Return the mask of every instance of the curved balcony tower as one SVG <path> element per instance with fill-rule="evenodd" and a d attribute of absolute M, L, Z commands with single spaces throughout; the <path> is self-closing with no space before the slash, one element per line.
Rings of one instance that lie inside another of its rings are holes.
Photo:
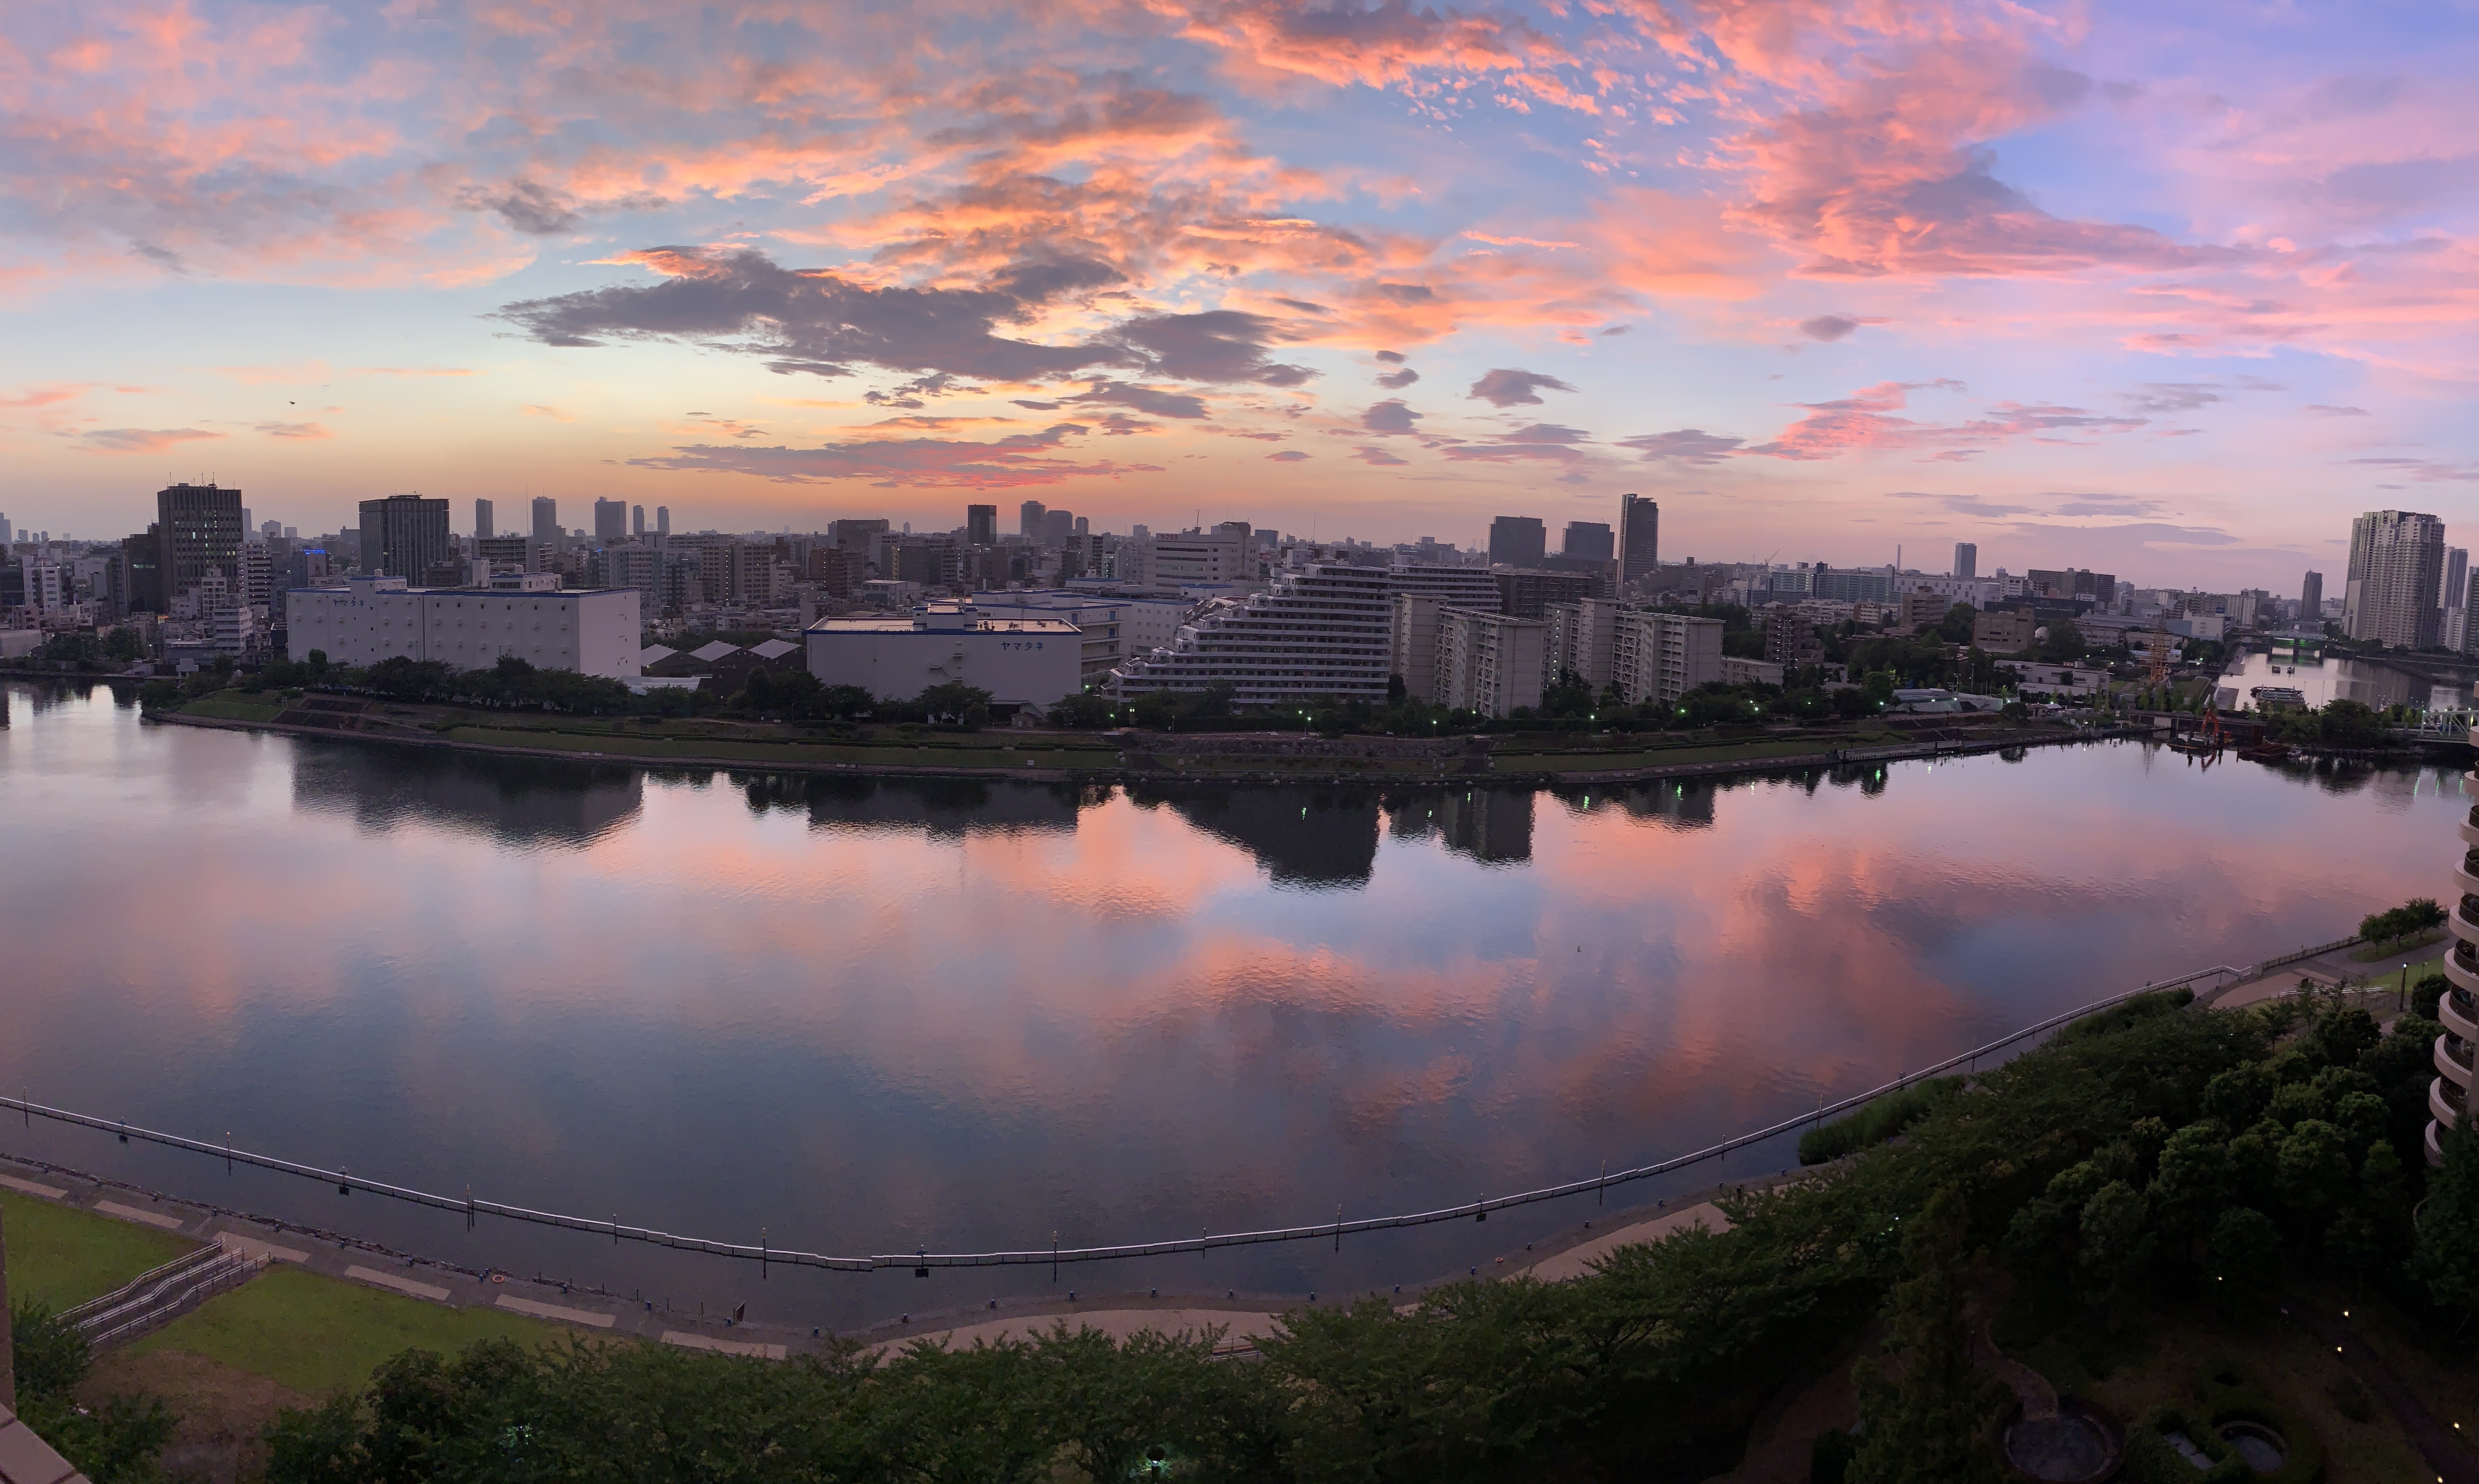
<path fill-rule="evenodd" d="M 2441 962 L 2448 988 L 2439 1004 L 2439 1016 L 2444 1028 L 2433 1050 L 2439 1077 L 2431 1084 L 2429 1102 L 2433 1119 L 2426 1132 L 2426 1154 L 2431 1164 L 2441 1163 L 2441 1138 L 2457 1123 L 2470 1096 L 2474 1078 L 2474 1053 L 2479 1051 L 2479 804 L 2457 827 L 2466 852 L 2454 870 L 2447 923 L 2450 946 Z M 2479 771 L 2465 775 L 2465 793 L 2479 798 Z M 2479 742 L 2479 729 L 2473 729 L 2473 742 Z"/>

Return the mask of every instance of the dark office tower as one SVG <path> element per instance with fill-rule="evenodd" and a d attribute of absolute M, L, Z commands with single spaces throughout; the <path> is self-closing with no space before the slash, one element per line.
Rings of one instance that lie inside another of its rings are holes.
<path fill-rule="evenodd" d="M 2323 575 L 2316 571 L 2307 571 L 2303 577 L 2299 618 L 2301 622 L 2312 626 L 2322 623 Z"/>
<path fill-rule="evenodd" d="M 1537 569 L 1546 555 L 1546 526 L 1539 518 L 1501 516 L 1492 522 L 1489 538 L 1489 554 L 1492 565 Z"/>
<path fill-rule="evenodd" d="M 531 502 L 531 538 L 549 548 L 556 548 L 562 545 L 562 534 L 558 522 L 555 498 L 536 496 Z"/>
<path fill-rule="evenodd" d="M 998 507 L 993 504 L 973 504 L 967 506 L 967 544 L 976 547 L 988 547 L 997 545 L 997 521 Z"/>
<path fill-rule="evenodd" d="M 1605 523 L 1571 522 L 1566 526 L 1562 543 L 1562 555 L 1570 558 L 1598 561 L 1609 561 L 1615 558 L 1615 536 L 1611 526 Z"/>
<path fill-rule="evenodd" d="M 1042 518 L 1041 544 L 1047 549 L 1061 550 L 1067 546 L 1073 533 L 1074 518 L 1071 512 L 1063 509 L 1047 510 Z"/>
<path fill-rule="evenodd" d="M 1653 499 L 1631 493 L 1623 496 L 1619 534 L 1622 587 L 1651 577 L 1657 567 L 1658 527 L 1658 504 Z"/>
<path fill-rule="evenodd" d="M 1025 500 L 1020 507 L 1020 535 L 1027 540 L 1037 542 L 1042 538 L 1046 508 L 1042 502 L 1035 500 Z"/>
<path fill-rule="evenodd" d="M 598 545 L 608 545 L 625 539 L 626 532 L 626 504 L 622 501 L 598 498 L 594 504 L 594 535 Z"/>
<path fill-rule="evenodd" d="M 432 567 L 449 563 L 453 557 L 447 499 L 399 495 L 359 502 L 360 568 L 365 575 L 382 574 L 404 577 L 417 586 L 424 582 Z"/>
<path fill-rule="evenodd" d="M 486 499 L 475 499 L 474 503 L 474 525 L 473 533 L 476 539 L 490 538 L 496 534 L 493 502 Z"/>
<path fill-rule="evenodd" d="M 646 534 L 646 512 L 643 504 L 637 504 L 632 507 L 632 534 L 641 541 Z"/>
<path fill-rule="evenodd" d="M 1976 578 L 1977 543 L 1955 543 L 1953 564 L 1952 576 L 1958 578 Z"/>
<path fill-rule="evenodd" d="M 243 527 L 240 490 L 184 483 L 165 487 L 158 495 L 158 561 L 166 602 L 198 585 L 208 571 L 221 572 L 227 583 L 238 585 L 238 564 Z"/>
<path fill-rule="evenodd" d="M 668 506 L 657 506 L 655 511 L 656 532 L 658 536 L 668 536 L 670 532 L 670 520 Z"/>
<path fill-rule="evenodd" d="M 160 525 L 150 525 L 146 532 L 130 536 L 123 541 L 123 561 L 127 569 L 128 602 L 133 611 L 166 612 L 168 606 L 160 566 L 159 540 Z"/>

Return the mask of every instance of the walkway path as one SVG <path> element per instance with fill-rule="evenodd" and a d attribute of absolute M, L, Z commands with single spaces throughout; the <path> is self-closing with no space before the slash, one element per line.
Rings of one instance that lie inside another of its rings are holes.
<path fill-rule="evenodd" d="M 2434 943 L 2390 956 L 2373 962 L 2357 962 L 2350 957 L 2365 945 L 2357 942 L 2312 959 L 2287 964 L 2262 978 L 2233 985 L 2204 999 L 2216 1009 L 2236 1008 L 2294 993 L 2301 978 L 2311 978 L 2325 985 L 2363 981 L 2379 987 L 2392 987 L 2401 984 L 2401 964 L 2409 964 L 2413 981 L 2439 962 L 2452 940 L 2448 937 Z"/>

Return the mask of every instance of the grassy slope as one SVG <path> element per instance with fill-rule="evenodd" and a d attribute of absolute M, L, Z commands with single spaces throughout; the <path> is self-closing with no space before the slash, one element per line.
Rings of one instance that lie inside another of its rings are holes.
<path fill-rule="evenodd" d="M 179 1237 L 31 1197 L 0 1191 L 0 1213 L 5 1213 L 8 1290 L 12 1300 L 36 1299 L 57 1311 L 76 1306 L 122 1285 L 197 1245 Z"/>
<path fill-rule="evenodd" d="M 567 1332 L 557 1326 L 491 1309 L 452 1309 L 278 1265 L 238 1290 L 213 1298 L 197 1310 L 131 1346 L 134 1355 L 174 1351 L 216 1361 L 309 1395 L 324 1396 L 345 1387 L 363 1385 L 378 1363 L 410 1346 L 451 1355 L 477 1339 L 502 1337 L 538 1343 Z"/>

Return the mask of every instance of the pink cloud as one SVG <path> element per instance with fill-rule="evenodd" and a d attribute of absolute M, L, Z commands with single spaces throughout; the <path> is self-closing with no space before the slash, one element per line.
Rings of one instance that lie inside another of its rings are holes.
<path fill-rule="evenodd" d="M 86 451 L 115 453 L 153 453 L 174 448 L 187 442 L 216 440 L 226 437 L 222 433 L 187 428 L 169 429 L 115 428 L 93 430 L 75 435 L 79 447 Z"/>

